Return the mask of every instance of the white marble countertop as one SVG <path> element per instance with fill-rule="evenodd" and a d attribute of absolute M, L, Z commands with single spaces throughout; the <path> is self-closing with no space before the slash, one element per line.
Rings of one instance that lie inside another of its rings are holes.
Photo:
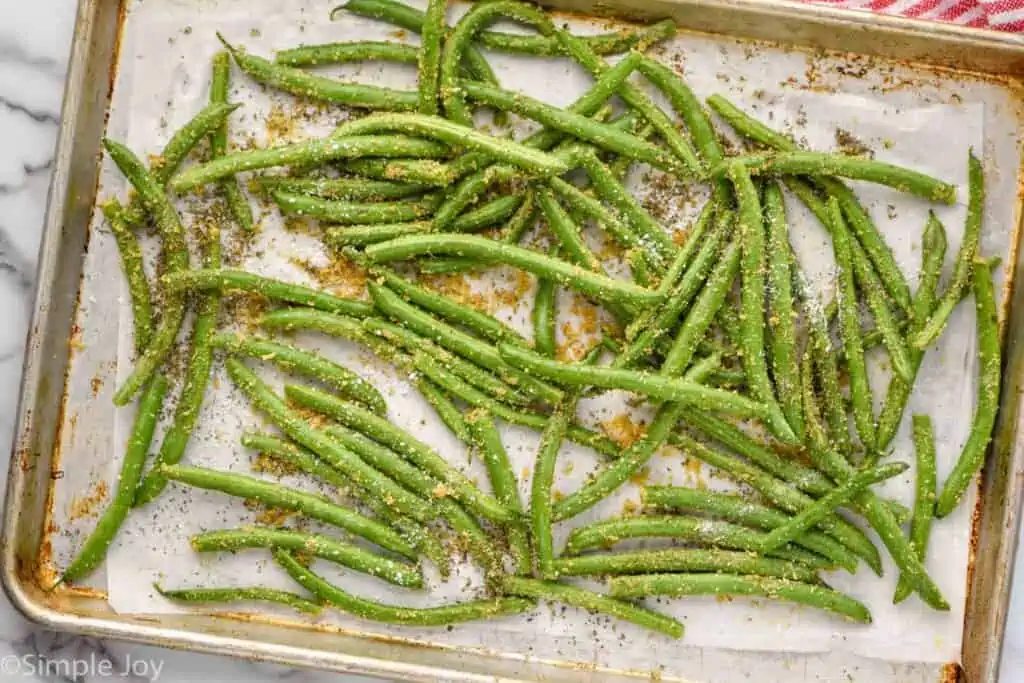
<path fill-rule="evenodd" d="M 6 12 L 0 27 L 0 277 L 0 308 L 9 322 L 0 328 L 0 415 L 0 442 L 3 452 L 9 452 L 21 370 L 24 341 L 29 318 L 43 212 L 52 166 L 65 70 L 74 21 L 76 0 L 32 0 Z M 244 680 L 253 683 L 283 679 L 297 682 L 339 680 L 336 675 L 314 673 L 220 657 L 167 651 L 159 649 L 50 633 L 25 622 L 0 594 L 0 680 L 96 682 L 113 676 L 138 683 L 148 680 L 173 683 L 197 680 L 219 681 Z M 1024 683 L 1024 596 L 1016 590 L 1006 636 L 1001 682 Z M 1017 577 L 1024 573 L 1024 566 L 1018 566 Z M 350 681 L 369 680 L 349 676 Z"/>

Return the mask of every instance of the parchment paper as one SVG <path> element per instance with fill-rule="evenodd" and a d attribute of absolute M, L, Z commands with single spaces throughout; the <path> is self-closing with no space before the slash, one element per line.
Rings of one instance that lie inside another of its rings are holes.
<path fill-rule="evenodd" d="M 918 169 L 959 185 L 959 203 L 952 207 L 935 206 L 878 186 L 854 183 L 914 288 L 920 260 L 920 236 L 929 208 L 944 221 L 949 239 L 946 275 L 951 271 L 965 216 L 967 149 L 984 154 L 989 188 L 982 246 L 986 254 L 1007 254 L 1018 156 L 1014 135 L 1017 114 L 1001 87 L 981 80 L 948 81 L 933 73 L 683 34 L 656 49 L 661 59 L 679 68 L 699 97 L 721 92 L 765 122 L 788 130 L 815 149 L 834 149 L 837 127 L 849 132 L 882 159 Z M 702 676 L 740 662 L 767 680 L 813 679 L 851 668 L 836 653 L 907 663 L 940 663 L 959 659 L 973 494 L 952 516 L 935 524 L 927 567 L 953 608 L 937 614 L 914 597 L 897 607 L 890 604 L 898 573 L 886 555 L 883 579 L 862 567 L 855 576 L 833 573 L 827 582 L 865 602 L 875 618 L 871 626 L 852 625 L 809 609 L 763 600 L 696 598 L 656 604 L 688 625 L 683 643 L 587 613 L 542 607 L 532 615 L 435 632 L 372 625 L 331 612 L 322 620 L 370 633 L 397 634 L 436 644 L 482 647 L 513 655 L 582 662 L 615 669 L 658 670 L 664 676 Z M 214 31 L 262 56 L 300 43 L 407 38 L 383 24 L 348 15 L 329 23 L 329 0 L 163 0 L 131 4 L 107 134 L 141 153 L 153 153 L 208 100 L 209 59 L 219 48 Z M 109 396 L 132 362 L 130 311 L 113 241 L 97 218 L 89 248 L 79 321 L 82 336 L 70 370 L 68 428 L 62 433 L 63 477 L 55 489 L 53 553 L 61 567 L 93 524 L 101 505 L 83 506 L 83 498 L 104 499 L 102 482 L 115 482 L 134 409 L 113 410 Z M 260 584 L 292 589 L 290 582 L 262 552 L 199 556 L 191 551 L 187 538 L 198 531 L 252 523 L 259 512 L 220 494 L 173 486 L 159 500 L 132 515 L 110 552 L 105 574 L 94 578 L 120 613 L 156 613 L 180 610 L 155 594 L 153 581 L 169 586 Z M 975 392 L 976 361 L 973 305 L 959 306 L 937 347 L 928 351 L 892 458 L 914 463 L 907 425 L 911 412 L 929 413 L 935 422 L 941 484 L 968 433 Z M 486 486 L 486 471 L 446 429 L 401 374 L 352 345 L 315 335 L 299 335 L 294 342 L 342 362 L 385 389 L 391 421 L 417 435 Z M 245 105 L 230 119 L 234 145 L 269 143 L 327 133 L 340 117 L 264 89 L 236 71 L 231 98 Z M 245 429 L 272 429 L 250 409 L 218 365 L 185 461 L 250 474 L 252 455 L 237 443 Z M 293 282 L 314 283 L 298 260 L 328 264 L 316 235 L 286 230 L 276 210 L 260 212 L 261 235 L 239 266 Z M 489 55 L 503 85 L 566 106 L 589 86 L 591 79 L 565 60 Z M 464 565 L 445 583 L 428 567 L 430 591 L 405 591 L 319 561 L 314 569 L 361 595 L 419 607 L 472 596 L 480 578 Z M 805 272 L 815 288 L 831 297 L 834 269 L 828 237 L 798 202 L 788 196 L 791 237 Z M 726 481 L 666 447 L 649 462 L 648 482 L 728 488 Z M 497 314 L 527 334 L 533 282 L 499 267 L 472 286 L 516 292 L 518 305 L 498 308 Z M 538 435 L 531 430 L 502 425 L 504 439 L 526 500 Z M 371 64 L 327 69 L 326 73 L 394 87 L 413 87 L 415 68 Z M 610 392 L 580 404 L 580 417 L 595 425 L 628 411 L 635 421 L 650 418 L 649 410 L 631 408 L 627 393 Z M 560 457 L 556 487 L 568 494 L 600 463 L 584 449 L 566 444 Z M 657 214 L 669 229 L 686 229 L 699 209 L 700 196 L 667 197 L 652 193 Z M 556 545 L 576 526 L 620 513 L 640 496 L 630 484 L 592 510 L 556 528 Z M 924 680 L 935 670 L 860 661 L 868 680 Z M 126 183 L 105 159 L 99 197 L 126 196 Z M 884 494 L 912 503 L 913 468 L 884 486 Z M 876 397 L 883 397 L 888 373 L 879 353 L 871 368 Z M 642 196 L 648 193 L 649 168 L 633 171 L 630 186 Z M 282 127 L 280 111 L 294 112 L 303 106 L 309 122 Z M 607 23 L 569 22 L 578 33 L 606 30 Z M 262 366 L 260 373 L 279 389 L 287 378 Z M 284 483 L 317 491 L 307 478 L 285 477 Z M 568 311 L 575 300 L 563 291 L 559 310 Z M 583 324 L 577 315 L 560 321 L 578 329 Z M 759 655 L 728 650 L 765 651 Z"/>

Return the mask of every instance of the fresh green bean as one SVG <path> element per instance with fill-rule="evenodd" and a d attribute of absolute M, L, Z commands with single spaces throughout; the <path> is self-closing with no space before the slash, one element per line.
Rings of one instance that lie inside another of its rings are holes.
<path fill-rule="evenodd" d="M 536 192 L 538 202 L 549 228 L 554 234 L 564 252 L 569 259 L 581 267 L 595 272 L 604 273 L 604 269 L 600 261 L 593 253 L 584 241 L 579 228 L 562 206 L 558 202 L 549 188 L 539 187 Z"/>
<path fill-rule="evenodd" d="M 675 509 L 686 509 L 720 517 L 725 520 L 757 529 L 771 530 L 784 524 L 791 518 L 780 510 L 753 502 L 746 497 L 705 490 L 666 486 L 648 486 L 641 491 L 644 505 Z M 793 540 L 794 544 L 816 553 L 852 573 L 856 570 L 858 559 L 848 549 L 827 535 L 817 531 L 809 531 Z M 796 557 L 785 558 L 801 561 Z"/>
<path fill-rule="evenodd" d="M 665 171 L 684 176 L 689 175 L 691 171 L 676 158 L 660 148 L 629 133 L 578 114 L 549 105 L 521 93 L 507 91 L 479 82 L 460 80 L 458 85 L 471 99 L 524 116 L 549 128 L 560 131 L 614 153 L 631 157 Z"/>
<path fill-rule="evenodd" d="M 814 499 L 789 486 L 782 481 L 739 459 L 708 447 L 682 432 L 675 432 L 669 438 L 670 443 L 682 449 L 689 455 L 723 472 L 733 479 L 754 488 L 772 503 L 787 512 L 797 514 L 814 504 Z M 822 522 L 817 527 L 863 558 L 877 573 L 881 574 L 881 562 L 877 549 L 859 528 L 837 515 Z"/>
<path fill-rule="evenodd" d="M 382 201 L 392 199 L 401 199 L 427 192 L 430 188 L 426 185 L 372 180 L 355 177 L 321 178 L 297 178 L 285 176 L 259 176 L 257 179 L 261 187 L 271 191 L 280 191 L 296 194 L 305 194 L 327 199 L 357 201 Z"/>
<path fill-rule="evenodd" d="M 245 527 L 234 529 L 225 529 L 203 532 L 190 538 L 191 548 L 197 552 L 233 552 L 250 548 L 279 548 L 307 554 L 334 562 L 354 570 L 379 578 L 395 585 L 411 588 L 423 588 L 423 577 L 414 567 L 373 553 L 358 546 L 319 534 L 313 534 L 287 529 L 263 527 Z"/>
<path fill-rule="evenodd" d="M 505 362 L 495 347 L 439 320 L 428 313 L 404 301 L 402 297 L 390 290 L 371 282 L 367 286 L 379 309 L 412 330 L 480 366 L 493 370 L 503 380 L 527 394 L 549 403 L 557 402 L 562 395 L 560 390 L 517 369 Z"/>
<path fill-rule="evenodd" d="M 774 558 L 761 557 L 751 553 L 716 549 L 690 548 L 665 549 L 632 551 L 567 558 L 559 558 L 554 565 L 555 575 L 561 576 L 623 575 L 668 572 L 720 572 L 734 574 L 772 577 L 808 583 L 819 583 L 816 570 L 795 563 Z"/>
<path fill-rule="evenodd" d="M 753 175 L 787 175 L 838 176 L 886 185 L 901 191 L 948 204 L 954 204 L 956 197 L 956 188 L 952 185 L 915 171 L 865 157 L 850 156 L 841 154 L 803 151 L 794 151 L 736 157 L 736 162 L 741 163 Z M 715 173 L 724 173 L 726 168 L 718 168 Z"/>
<path fill-rule="evenodd" d="M 517 166 L 527 172 L 543 176 L 558 175 L 568 170 L 567 164 L 559 159 L 536 149 L 506 139 L 488 135 L 471 127 L 437 117 L 408 113 L 379 113 L 348 121 L 337 127 L 331 137 L 343 138 L 387 132 L 433 138 L 452 145 L 483 152 L 495 160 Z"/>
<path fill-rule="evenodd" d="M 286 591 L 263 587 L 198 588 L 167 590 L 154 583 L 154 588 L 161 596 L 174 601 L 192 603 L 213 603 L 251 601 L 268 602 L 281 604 L 311 615 L 318 615 L 322 610 L 322 606 L 299 595 Z"/>
<path fill-rule="evenodd" d="M 365 252 L 371 261 L 379 263 L 410 258 L 423 255 L 448 255 L 463 256 L 482 261 L 504 263 L 532 273 L 540 277 L 547 277 L 568 288 L 573 289 L 607 303 L 642 306 L 657 302 L 661 298 L 658 294 L 631 284 L 594 273 L 587 272 L 564 262 L 523 248 L 473 235 L 413 235 L 370 246 Z"/>
<path fill-rule="evenodd" d="M 999 324 L 993 284 L 988 262 L 976 258 L 972 280 L 976 311 L 976 320 L 980 374 L 975 412 L 969 436 L 954 467 L 944 483 L 936 501 L 935 516 L 939 518 L 945 517 L 953 511 L 983 465 L 992 434 L 999 403 L 1001 372 L 1001 357 L 999 337 Z"/>
<path fill-rule="evenodd" d="M 235 221 L 242 230 L 248 232 L 254 230 L 254 224 L 251 208 L 236 179 L 230 178 L 221 182 L 221 191 L 230 212 Z M 210 93 L 210 104 L 227 104 L 230 84 L 230 54 L 226 51 L 220 51 L 213 57 Z M 227 153 L 228 143 L 228 124 L 226 119 L 212 131 L 210 138 L 210 158 L 222 157 Z M 166 176 L 169 180 L 170 173 Z"/>
<path fill-rule="evenodd" d="M 724 210 L 715 217 L 714 226 L 703 238 L 700 245 L 690 249 L 693 256 L 681 279 L 669 291 L 659 288 L 664 297 L 665 304 L 657 309 L 652 322 L 643 329 L 637 329 L 631 341 L 613 363 L 613 367 L 628 368 L 632 366 L 644 356 L 651 353 L 660 339 L 672 329 L 708 280 L 732 229 L 733 213 Z M 627 339 L 633 325 L 627 328 Z M 685 246 L 680 252 L 688 251 Z"/>
<path fill-rule="evenodd" d="M 336 390 L 343 396 L 361 402 L 378 414 L 384 414 L 387 410 L 386 401 L 377 389 L 369 382 L 356 373 L 326 358 L 293 346 L 254 336 L 243 337 L 234 333 L 220 333 L 213 340 L 213 345 L 230 353 L 245 356 L 275 363 L 287 371 L 298 372 L 330 386 Z"/>
<path fill-rule="evenodd" d="M 413 378 L 413 382 L 420 394 L 431 406 L 448 429 L 464 444 L 472 445 L 473 442 L 467 420 L 462 411 L 439 385 L 427 378 L 418 376 Z"/>
<path fill-rule="evenodd" d="M 503 583 L 503 592 L 524 597 L 559 602 L 590 611 L 607 614 L 657 632 L 663 633 L 673 638 L 681 638 L 684 631 L 683 625 L 675 619 L 650 610 L 591 591 L 571 585 L 520 577 L 509 577 Z"/>
<path fill-rule="evenodd" d="M 323 242 L 335 250 L 343 251 L 348 248 L 355 247 L 364 247 L 368 245 L 386 241 L 405 235 L 426 233 L 431 231 L 431 223 L 424 221 L 400 223 L 385 223 L 328 228 L 323 234 Z"/>
<path fill-rule="evenodd" d="M 967 215 L 964 231 L 956 259 L 952 280 L 925 324 L 911 340 L 912 346 L 922 350 L 933 342 L 943 331 L 953 310 L 970 284 L 975 267 L 975 262 L 979 249 L 985 198 L 984 172 L 980 161 L 971 151 L 968 158 L 969 194 Z"/>
<path fill-rule="evenodd" d="M 766 234 L 758 192 L 745 166 L 739 162 L 732 162 L 728 169 L 728 175 L 735 189 L 737 199 L 740 234 L 743 250 L 741 270 L 741 350 L 743 365 L 747 375 L 747 384 L 755 398 L 766 406 L 769 428 L 781 441 L 792 444 L 798 440 L 776 400 L 767 368 L 764 334 L 765 320 L 765 292 Z"/>
<path fill-rule="evenodd" d="M 648 260 L 648 265 L 660 271 L 664 267 L 664 262 L 658 254 L 648 249 L 642 249 L 640 241 L 635 233 L 611 211 L 604 206 L 600 201 L 587 194 L 574 185 L 560 178 L 551 178 L 548 185 L 556 191 L 574 213 L 592 219 L 606 230 L 619 245 L 628 249 L 641 248 L 644 258 Z"/>
<path fill-rule="evenodd" d="M 829 200 L 828 207 L 832 220 L 832 240 L 838 266 L 838 289 L 839 315 L 844 351 L 850 383 L 850 393 L 854 421 L 860 441 L 869 452 L 876 448 L 875 427 L 872 393 L 868 380 L 857 309 L 856 291 L 854 281 L 853 250 L 838 203 L 834 198 Z"/>
<path fill-rule="evenodd" d="M 466 505 L 486 519 L 503 524 L 518 522 L 521 517 L 503 506 L 493 497 L 484 493 L 474 486 L 470 480 L 446 461 L 429 446 L 396 427 L 387 420 L 355 404 L 340 400 L 334 396 L 309 387 L 297 385 L 286 385 L 285 392 L 287 398 L 302 406 L 322 413 L 347 426 L 358 429 L 408 458 L 427 473 L 441 481 L 445 490 L 434 495 L 450 495 Z"/>
<path fill-rule="evenodd" d="M 435 537 L 430 529 L 411 518 L 399 513 L 378 496 L 376 492 L 360 488 L 339 470 L 329 465 L 311 452 L 294 444 L 272 436 L 253 432 L 245 432 L 241 438 L 241 444 L 294 467 L 355 496 L 378 516 L 385 520 L 427 558 L 435 564 L 444 579 L 450 574 L 450 564 L 448 554 L 440 540 Z"/>
<path fill-rule="evenodd" d="M 140 401 L 117 482 L 117 491 L 111 503 L 103 512 L 95 528 L 62 575 L 57 584 L 82 579 L 92 573 L 104 559 L 120 528 L 130 511 L 149 447 L 168 385 L 165 378 L 158 374 L 151 380 Z"/>
<path fill-rule="evenodd" d="M 102 204 L 102 210 L 107 220 L 117 245 L 128 286 L 133 318 L 133 330 L 136 353 L 141 354 L 148 344 L 152 331 L 152 308 L 150 288 L 143 265 L 143 260 L 138 239 L 124 219 L 124 209 L 117 200 L 111 200 Z"/>
<path fill-rule="evenodd" d="M 364 203 L 328 200 L 280 191 L 274 191 L 273 196 L 274 200 L 284 213 L 342 224 L 381 224 L 416 220 L 428 216 L 436 209 L 438 202 L 437 198 L 430 196 L 415 200 L 380 203 L 376 202 Z"/>
<path fill-rule="evenodd" d="M 562 384 L 577 386 L 586 385 L 609 389 L 619 389 L 637 393 L 664 401 L 680 402 L 690 406 L 699 406 L 743 417 L 763 417 L 765 413 L 763 406 L 738 394 L 709 387 L 682 379 L 629 370 L 623 370 L 606 367 L 595 367 L 581 363 L 563 363 L 545 358 L 525 349 L 502 344 L 499 348 L 502 358 L 513 366 L 537 376 L 552 380 Z"/>
<path fill-rule="evenodd" d="M 184 232 L 179 216 L 166 195 L 162 186 L 126 146 L 108 139 L 104 139 L 104 146 L 114 162 L 134 186 L 145 209 L 153 218 L 162 241 L 163 260 L 166 271 L 170 274 L 187 271 L 189 267 L 189 255 Z M 149 343 L 138 359 L 130 375 L 115 392 L 114 399 L 115 406 L 124 406 L 146 385 L 165 359 L 177 336 L 185 311 L 185 304 L 183 296 L 169 292 L 164 298 L 162 315 L 157 328 L 150 337 Z"/>
<path fill-rule="evenodd" d="M 604 520 L 574 529 L 569 535 L 564 555 L 574 555 L 583 550 L 598 547 L 607 548 L 623 540 L 658 537 L 669 538 L 687 543 L 741 551 L 750 556 L 762 544 L 767 535 L 727 521 L 677 515 L 665 516 L 644 515 Z M 826 569 L 834 564 L 833 560 L 789 544 L 765 554 L 772 557 L 801 564 L 812 569 Z M 651 502 L 645 489 L 644 502 Z M 671 491 L 673 487 L 652 487 L 656 489 L 667 489 Z M 655 494 L 652 498 L 657 501 L 659 496 Z"/>
<path fill-rule="evenodd" d="M 931 419 L 927 415 L 919 414 L 912 417 L 912 431 L 916 457 L 916 487 L 914 508 L 909 535 L 911 548 L 922 562 L 925 560 L 931 528 L 931 522 L 934 515 L 936 495 L 936 460 L 934 435 Z M 897 604 L 908 598 L 912 590 L 911 583 L 901 575 L 892 601 Z"/>
<path fill-rule="evenodd" d="M 523 197 L 516 195 L 505 195 L 496 197 L 472 210 L 466 212 L 461 215 L 450 225 L 449 230 L 453 232 L 471 232 L 502 223 L 511 219 L 515 216 L 523 203 Z"/>
<path fill-rule="evenodd" d="M 467 416 L 466 421 L 472 440 L 484 460 L 492 490 L 498 501 L 512 512 L 520 516 L 525 514 L 519 492 L 517 479 L 492 416 L 486 411 L 476 410 Z M 525 526 L 515 525 L 508 529 L 508 538 L 513 558 L 513 565 L 517 574 L 529 574 L 531 570 L 530 538 Z"/>
<path fill-rule="evenodd" d="M 418 61 L 418 100 L 417 111 L 422 114 L 431 115 L 437 114 L 439 109 L 439 89 L 440 67 L 443 37 L 447 27 L 446 14 L 447 4 L 446 0 L 430 0 L 427 5 L 421 35 L 421 42 Z"/>
<path fill-rule="evenodd" d="M 140 507 L 159 495 L 166 486 L 167 481 L 154 471 L 161 464 L 176 464 L 182 459 L 199 416 L 209 380 L 213 357 L 212 338 L 218 323 L 221 298 L 219 292 L 208 292 L 200 301 L 193 325 L 192 344 L 182 390 L 178 398 L 173 421 L 165 434 L 151 470 L 141 481 L 136 491 L 133 506 Z M 205 267 L 218 268 L 221 264 L 221 239 L 219 227 L 213 226 L 205 237 L 206 244 Z"/>
<path fill-rule="evenodd" d="M 161 465 L 157 471 L 168 479 L 199 488 L 218 491 L 235 496 L 258 501 L 269 506 L 299 512 L 307 516 L 348 531 L 366 539 L 383 548 L 415 560 L 417 556 L 416 550 L 395 532 L 382 523 L 331 502 L 322 497 L 275 484 L 259 479 L 235 473 L 218 471 L 200 467 L 180 465 Z"/>
<path fill-rule="evenodd" d="M 322 311 L 360 317 L 364 317 L 373 314 L 373 306 L 365 302 L 342 298 L 316 289 L 272 279 L 241 270 L 222 268 L 174 272 L 163 277 L 162 282 L 169 293 L 178 293 L 187 290 L 209 291 L 218 290 L 227 295 L 236 292 L 254 294 L 273 300 L 311 307 Z"/>
<path fill-rule="evenodd" d="M 382 61 L 404 63 L 417 63 L 419 56 L 419 49 L 415 46 L 395 42 L 381 41 L 360 41 L 356 42 L 341 42 L 311 45 L 305 45 L 295 48 L 280 50 L 275 53 L 275 63 L 291 67 L 314 66 L 329 64 L 370 61 Z"/>
<path fill-rule="evenodd" d="M 797 345 L 795 319 L 795 308 L 791 284 L 791 252 L 782 190 L 776 182 L 766 183 L 764 191 L 765 220 L 768 236 L 768 332 L 772 374 L 781 407 L 788 423 L 798 438 L 802 437 L 803 427 L 797 358 Z"/>
<path fill-rule="evenodd" d="M 237 65 L 244 71 L 260 83 L 312 100 L 344 105 L 350 107 L 375 110 L 414 111 L 417 106 L 417 93 L 413 91 L 400 91 L 378 86 L 342 82 L 309 73 L 303 70 L 282 65 L 248 53 L 244 48 L 232 47 L 218 32 L 217 37 L 230 52 Z"/>
<path fill-rule="evenodd" d="M 794 151 L 798 148 L 796 144 L 789 136 L 777 132 L 741 110 L 720 94 L 713 94 L 705 100 L 711 108 L 741 135 L 770 148 L 783 151 Z"/>
<path fill-rule="evenodd" d="M 556 303 L 557 287 L 554 281 L 547 279 L 540 279 L 537 286 L 532 316 L 534 335 L 533 345 L 537 352 L 548 357 L 555 357 L 557 349 L 557 316 Z M 559 254 L 558 244 L 549 251 L 549 256 L 557 258 Z"/>
<path fill-rule="evenodd" d="M 947 245 L 944 226 L 933 213 L 930 213 L 922 238 L 922 264 L 919 277 L 918 288 L 913 301 L 914 318 L 910 332 L 910 336 L 922 328 L 933 310 L 937 299 L 937 289 Z M 895 435 L 901 421 L 908 400 L 913 388 L 913 381 L 907 382 L 898 377 L 893 377 L 890 381 L 882 408 L 879 415 L 876 437 L 877 441 L 876 448 L 881 450 L 887 447 Z M 911 346 L 909 352 L 912 370 L 915 377 L 923 358 L 924 351 Z"/>
<path fill-rule="evenodd" d="M 723 251 L 721 259 L 712 271 L 702 291 L 695 301 L 678 331 L 664 362 L 667 367 L 688 368 L 700 342 L 706 335 L 718 311 L 722 306 L 731 290 L 739 269 L 741 254 L 740 239 L 734 239 Z"/>
<path fill-rule="evenodd" d="M 611 578 L 610 591 L 613 596 L 625 599 L 659 596 L 678 597 L 697 595 L 729 596 L 733 595 L 760 596 L 802 604 L 837 614 L 859 623 L 871 623 L 871 615 L 867 608 L 855 599 L 823 586 L 772 578 L 743 576 L 724 574 L 653 574 L 655 575 L 622 576 Z"/>
<path fill-rule="evenodd" d="M 333 135 L 323 138 L 317 138 L 265 148 L 239 151 L 190 167 L 170 180 L 169 187 L 176 192 L 182 192 L 244 172 L 282 166 L 318 165 L 342 159 L 359 159 L 363 157 L 396 157 L 395 163 L 413 163 L 430 170 L 424 172 L 424 176 L 430 175 L 435 184 L 445 185 L 451 178 L 442 174 L 445 165 L 435 160 L 448 155 L 449 151 L 445 145 L 429 140 L 401 135 L 352 135 L 344 137 Z M 421 178 L 403 177 L 398 173 L 389 175 L 382 179 L 420 182 Z M 371 163 L 389 163 L 389 159 L 371 159 Z M 400 159 L 413 156 L 412 160 Z M 368 175 L 364 170 L 359 175 Z"/>
<path fill-rule="evenodd" d="M 450 164 L 431 159 L 409 158 L 357 158 L 345 163 L 344 168 L 348 171 L 357 175 L 379 180 L 420 184 L 435 187 L 447 187 L 456 181 L 458 177 Z M 435 144 L 424 140 L 425 144 Z"/>
<path fill-rule="evenodd" d="M 904 463 L 891 463 L 886 465 L 864 469 L 849 478 L 830 492 L 803 510 L 784 525 L 772 530 L 764 540 L 759 552 L 766 553 L 776 549 L 832 515 L 834 510 L 848 501 L 874 483 L 880 482 L 902 473 L 908 468 Z"/>
<path fill-rule="evenodd" d="M 279 549 L 274 551 L 274 558 L 294 580 L 326 604 L 364 619 L 388 623 L 424 627 L 450 626 L 455 623 L 522 613 L 534 607 L 534 601 L 504 597 L 476 600 L 435 607 L 423 608 L 400 607 L 388 605 L 355 596 L 328 582 L 298 562 L 289 551 Z"/>

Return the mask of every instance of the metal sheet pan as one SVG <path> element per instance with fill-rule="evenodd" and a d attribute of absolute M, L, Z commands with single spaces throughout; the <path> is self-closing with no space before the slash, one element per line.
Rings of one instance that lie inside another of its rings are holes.
<path fill-rule="evenodd" d="M 118 61 L 120 10 L 115 3 L 83 0 L 80 5 L 53 186 L 43 240 L 35 315 L 27 355 L 18 436 L 12 461 L 4 536 L 4 584 L 15 603 L 29 617 L 53 627 L 191 649 L 220 652 L 307 665 L 424 680 L 493 680 L 494 676 L 510 679 L 591 680 L 596 674 L 583 664 L 533 661 L 515 653 L 459 651 L 375 638 L 350 632 L 288 628 L 269 620 L 167 615 L 158 619 L 118 617 L 106 606 L 102 595 L 72 594 L 47 595 L 40 590 L 36 562 L 39 546 L 47 537 L 44 518 L 47 495 L 55 476 L 56 450 L 64 420 L 64 385 L 91 212 L 98 177 L 97 158 L 110 92 Z M 783 3 L 654 1 L 601 5 L 597 11 L 633 18 L 673 16 L 683 28 L 815 48 L 836 49 L 888 59 L 905 59 L 990 74 L 1016 96 L 1024 49 L 1009 36 Z M 997 437 L 976 516 L 976 548 L 964 635 L 963 668 L 968 681 L 995 680 L 1016 535 L 1022 457 L 1016 444 L 1021 346 L 1012 314 L 1021 310 L 1019 295 L 1008 292 L 1006 386 Z M 885 671 L 864 665 L 857 680 L 901 680 L 897 670 Z M 735 656 L 719 666 L 756 666 L 758 657 Z M 635 674 L 601 670 L 602 680 L 628 680 Z M 1013 248 L 1005 261 L 1020 270 L 1017 252 Z M 596 11 L 570 2 L 560 9 Z M 814 680 L 805 662 L 804 678 Z"/>

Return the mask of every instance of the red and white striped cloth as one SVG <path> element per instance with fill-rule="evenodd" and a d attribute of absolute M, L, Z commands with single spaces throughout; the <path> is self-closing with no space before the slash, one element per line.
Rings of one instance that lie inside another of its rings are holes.
<path fill-rule="evenodd" d="M 1024 0 L 810 0 L 815 2 L 853 9 L 858 9 L 922 19 L 949 22 L 973 27 L 986 28 L 1010 32 L 1024 32 Z"/>

